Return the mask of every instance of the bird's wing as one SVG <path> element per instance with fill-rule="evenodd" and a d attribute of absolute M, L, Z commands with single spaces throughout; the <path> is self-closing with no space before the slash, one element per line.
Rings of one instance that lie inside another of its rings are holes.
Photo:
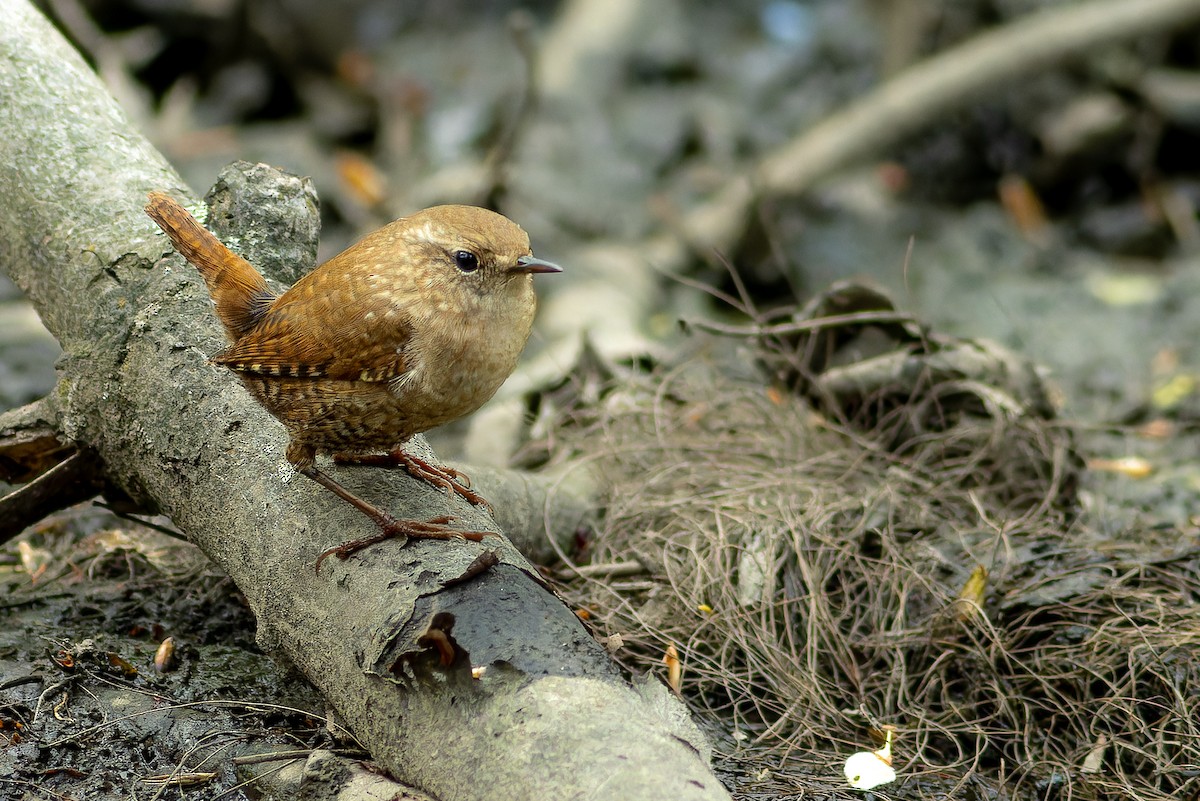
<path fill-rule="evenodd" d="M 304 280 L 273 303 L 256 326 L 234 344 L 214 357 L 214 361 L 237 371 L 272 376 L 378 382 L 385 382 L 401 376 L 406 370 L 405 349 L 411 339 L 411 328 L 405 314 L 391 308 L 382 311 L 380 304 L 369 302 L 361 287 L 347 286 L 344 280 L 333 286 L 322 286 L 330 282 Z M 320 278 L 315 272 L 308 278 Z"/>

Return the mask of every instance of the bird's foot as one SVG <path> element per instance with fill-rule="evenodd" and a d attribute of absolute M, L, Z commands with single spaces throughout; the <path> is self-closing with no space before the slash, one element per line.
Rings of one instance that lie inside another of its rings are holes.
<path fill-rule="evenodd" d="M 470 478 L 464 473 L 453 468 L 433 464 L 419 457 L 414 456 L 398 449 L 391 454 L 405 470 L 413 477 L 442 488 L 448 492 L 457 494 L 473 505 L 483 506 L 490 515 L 494 512 L 490 503 L 471 488 Z"/>
<path fill-rule="evenodd" d="M 449 525 L 454 519 L 448 516 L 436 517 L 426 521 L 400 520 L 385 511 L 353 494 L 314 466 L 300 467 L 300 472 L 317 482 L 356 508 L 372 520 L 379 528 L 379 534 L 350 541 L 321 553 L 316 561 L 315 570 L 319 572 L 321 564 L 327 557 L 334 555 L 343 560 L 362 549 L 386 540 L 401 537 L 412 539 L 437 539 L 444 540 L 460 538 L 478 542 L 486 535 L 495 535 L 494 532 L 463 530 Z"/>
<path fill-rule="evenodd" d="M 384 454 L 357 454 L 335 453 L 333 456 L 335 463 L 392 468 L 401 467 L 413 477 L 460 496 L 475 506 L 483 506 L 490 515 L 495 511 L 488 501 L 472 489 L 469 477 L 464 473 L 453 468 L 437 465 L 408 453 L 401 447 Z"/>
<path fill-rule="evenodd" d="M 439 540 L 462 539 L 478 542 L 485 536 L 495 536 L 494 532 L 462 530 L 449 525 L 454 519 L 448 516 L 439 516 L 426 521 L 400 520 L 381 512 L 381 518 L 373 518 L 380 528 L 378 534 L 349 541 L 321 553 L 316 560 L 315 569 L 319 573 L 322 562 L 331 555 L 344 561 L 355 553 L 373 545 L 395 538 L 402 537 L 409 539 L 435 539 Z"/>

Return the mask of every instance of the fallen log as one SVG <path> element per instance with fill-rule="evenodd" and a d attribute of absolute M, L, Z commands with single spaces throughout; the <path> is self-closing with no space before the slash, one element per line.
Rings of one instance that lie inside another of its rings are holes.
<path fill-rule="evenodd" d="M 394 775 L 443 799 L 611 798 L 630 799 L 721 799 L 729 796 L 707 768 L 702 739 L 673 698 L 654 681 L 631 686 L 573 614 L 504 538 L 488 536 L 483 543 L 389 543 L 313 572 L 314 559 L 328 547 L 372 532 L 372 523 L 319 487 L 297 477 L 284 461 L 285 433 L 248 395 L 236 379 L 207 359 L 223 340 L 200 280 L 141 212 L 147 192 L 157 189 L 193 198 L 166 160 L 135 130 L 80 57 L 26 0 L 0 0 L 0 151 L 0 266 L 22 287 L 64 349 L 57 388 L 38 411 L 62 436 L 98 459 L 106 483 L 138 505 L 167 514 L 241 588 L 256 616 L 261 647 L 293 664 L 317 686 L 380 765 Z M 488 515 L 399 474 L 348 468 L 338 473 L 349 488 L 414 518 L 452 514 L 468 528 L 498 530 Z M 482 553 L 494 553 L 494 562 L 475 572 Z"/>

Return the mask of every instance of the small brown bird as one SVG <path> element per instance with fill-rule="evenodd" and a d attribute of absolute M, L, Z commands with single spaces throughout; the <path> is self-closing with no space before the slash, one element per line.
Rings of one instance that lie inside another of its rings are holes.
<path fill-rule="evenodd" d="M 403 445 L 415 434 L 470 414 L 491 398 L 514 368 L 531 332 L 536 306 L 532 274 L 560 272 L 561 267 L 533 257 L 527 233 L 506 217 L 482 208 L 454 205 L 431 207 L 381 228 L 318 267 L 277 297 L 254 267 L 228 249 L 167 194 L 152 192 L 145 210 L 204 279 L 232 344 L 211 359 L 236 372 L 254 397 L 285 426 L 291 438 L 285 457 L 295 468 L 349 502 L 377 523 L 380 535 L 346 543 L 322 554 L 316 566 L 330 553 L 343 558 L 364 547 L 395 536 L 443 539 L 461 536 L 478 541 L 484 533 L 455 530 L 446 516 L 427 521 L 400 520 L 348 491 L 314 464 L 318 453 L 332 453 L 336 462 L 405 468 L 413 476 L 461 495 L 474 504 L 487 503 L 459 480 L 464 476 L 404 452 Z"/>

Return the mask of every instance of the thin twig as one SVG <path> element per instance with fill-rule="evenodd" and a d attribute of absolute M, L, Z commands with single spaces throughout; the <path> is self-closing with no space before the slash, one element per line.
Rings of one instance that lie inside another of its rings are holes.
<path fill-rule="evenodd" d="M 918 319 L 909 313 L 890 311 L 870 311 L 839 315 L 832 315 L 815 319 L 768 325 L 755 325 L 737 326 L 699 318 L 690 318 L 683 321 L 684 325 L 708 332 L 731 336 L 748 337 L 776 336 L 802 333 L 842 326 L 876 323 L 918 323 Z"/>

